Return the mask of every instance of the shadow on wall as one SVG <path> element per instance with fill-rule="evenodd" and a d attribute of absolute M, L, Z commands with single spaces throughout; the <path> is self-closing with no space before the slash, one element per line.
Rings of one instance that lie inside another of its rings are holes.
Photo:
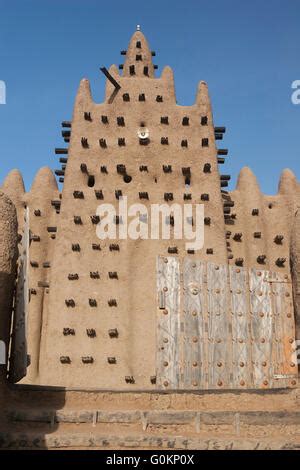
<path fill-rule="evenodd" d="M 24 449 L 35 450 L 48 448 L 47 441 L 47 436 L 57 430 L 59 424 L 56 419 L 56 411 L 62 409 L 65 404 L 65 389 L 60 390 L 35 386 L 31 386 L 11 384 L 5 379 L 6 371 L 3 366 L 1 366 L 0 375 L 0 449 Z"/>
<path fill-rule="evenodd" d="M 0 276 L 0 338 L 4 353 L 0 367 L 0 448 L 18 448 L 47 449 L 46 435 L 55 431 L 58 425 L 55 419 L 56 411 L 63 408 L 65 403 L 65 390 L 46 390 L 41 387 L 27 386 L 10 383 L 21 379 L 26 374 L 27 356 L 25 337 L 25 322 L 23 317 L 15 318 L 13 331 L 17 326 L 17 342 L 15 335 L 12 339 L 11 352 L 17 343 L 16 355 L 10 358 L 11 371 L 8 375 L 7 369 L 12 315 L 12 302 L 15 278 L 14 274 L 1 271 Z M 22 300 L 24 296 L 20 295 L 20 311 L 22 311 Z M 14 371 L 12 365 L 16 366 Z"/>
<path fill-rule="evenodd" d="M 24 367 L 27 356 L 26 347 L 22 347 L 25 343 L 25 322 L 21 321 L 19 325 L 18 334 L 18 341 L 19 349 L 12 362 L 17 366 L 14 373 L 10 374 L 9 382 L 7 378 L 8 373 L 7 368 L 9 349 L 7 346 L 9 344 L 11 324 L 11 316 L 6 313 L 12 311 L 11 300 L 13 295 L 12 288 L 13 284 L 12 279 L 12 274 L 8 273 L 0 272 L 0 299 L 2 299 L 0 311 L 0 339 L 3 345 L 5 364 L 0 364 L 0 448 L 20 448 L 43 449 L 47 449 L 46 435 L 55 431 L 58 426 L 55 419 L 55 415 L 56 411 L 63 408 L 65 403 L 65 394 L 64 390 L 46 390 L 41 387 L 27 386 L 10 383 L 13 381 L 18 380 L 26 374 L 26 366 Z"/>

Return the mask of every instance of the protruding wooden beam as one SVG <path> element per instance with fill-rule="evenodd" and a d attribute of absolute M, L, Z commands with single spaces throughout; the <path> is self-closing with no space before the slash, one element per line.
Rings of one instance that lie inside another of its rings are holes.
<path fill-rule="evenodd" d="M 120 89 L 121 87 L 121 86 L 112 76 L 105 67 L 101 67 L 100 69 L 101 71 L 113 85 L 116 89 Z"/>

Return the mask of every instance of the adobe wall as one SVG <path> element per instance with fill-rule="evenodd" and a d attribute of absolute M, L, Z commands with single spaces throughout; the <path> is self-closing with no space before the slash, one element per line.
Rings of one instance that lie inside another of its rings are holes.
<path fill-rule="evenodd" d="M 24 213 L 28 210 L 30 233 L 28 277 L 30 295 L 26 324 L 30 363 L 24 383 L 131 390 L 134 385 L 126 382 L 126 377 L 134 377 L 136 389 L 153 389 L 156 385 L 150 381 L 156 372 L 156 318 L 157 306 L 156 283 L 156 257 L 172 255 L 182 261 L 184 257 L 225 265 L 234 265 L 273 271 L 292 282 L 290 260 L 293 260 L 293 283 L 299 285 L 299 222 L 296 213 L 299 207 L 299 184 L 289 170 L 282 174 L 278 195 L 263 196 L 250 169 L 242 169 L 237 188 L 228 194 L 220 189 L 221 179 L 213 118 L 207 85 L 200 81 L 194 106 L 177 106 L 172 69 L 165 67 L 159 79 L 155 78 L 151 52 L 142 32 L 135 32 L 128 48 L 122 76 L 114 65 L 108 70 L 120 86 L 118 90 L 107 80 L 105 101 L 97 105 L 92 99 L 88 80 L 81 81 L 74 108 L 66 168 L 62 171 L 64 182 L 62 193 L 58 190 L 55 179 L 50 169 L 44 168 L 39 171 L 30 191 L 26 194 L 20 173 L 15 170 L 9 174 L 3 185 L 3 191 L 10 196 L 17 209 L 20 235 L 24 234 Z M 205 226 L 205 245 L 199 253 L 187 253 L 185 240 L 99 240 L 92 219 L 100 203 L 111 203 L 118 210 L 117 190 L 128 197 L 128 205 L 139 202 L 149 208 L 152 203 L 203 203 L 207 222 Z M 149 142 L 141 141 L 138 132 L 143 128 L 149 130 Z M 295 305 L 299 312 L 298 287 L 293 289 Z M 172 193 L 173 201 L 165 202 L 165 193 Z M 119 337 L 110 337 L 109 330 L 116 330 Z M 292 330 L 294 318 L 290 315 L 287 320 Z M 183 174 L 188 169 L 190 176 L 190 185 Z M 69 358 L 70 363 L 62 363 L 60 358 Z M 93 363 L 84 363 L 82 358 L 92 359 Z M 164 166 L 171 166 L 171 171 L 165 171 Z M 73 333 L 64 335 L 65 328 Z M 142 54 L 142 61 L 136 58 Z M 93 330 L 89 337 L 87 330 Z"/>
<path fill-rule="evenodd" d="M 126 58 L 123 77 L 119 76 L 114 66 L 109 71 L 122 87 L 111 102 L 112 87 L 108 84 L 105 103 L 95 104 L 92 100 L 87 79 L 81 82 L 75 105 L 62 198 L 60 220 L 51 272 L 51 282 L 47 320 L 43 325 L 42 341 L 44 347 L 41 360 L 40 383 L 75 386 L 98 386 L 108 388 L 131 389 L 132 385 L 125 382 L 125 376 L 135 376 L 135 388 L 154 388 L 150 377 L 155 376 L 156 332 L 156 254 L 168 254 L 168 248 L 177 246 L 179 259 L 186 255 L 185 242 L 180 240 L 117 240 L 119 251 L 110 251 L 111 240 L 100 241 L 96 235 L 96 226 L 91 223 L 91 216 L 96 213 L 99 202 L 110 203 L 117 207 L 116 189 L 128 197 L 128 205 L 139 202 L 149 206 L 154 203 L 164 203 L 164 193 L 173 193 L 173 202 L 182 204 L 184 193 L 191 194 L 191 202 L 201 202 L 201 194 L 209 194 L 209 201 L 205 201 L 205 215 L 211 218 L 211 224 L 206 227 L 205 247 L 201 255 L 204 260 L 213 260 L 220 263 L 226 263 L 223 212 L 212 115 L 206 84 L 200 83 L 195 106 L 183 107 L 176 104 L 172 71 L 166 67 L 158 79 L 142 76 L 134 55 L 130 56 L 136 41 L 140 40 L 142 53 L 146 56 L 145 63 L 151 61 L 150 51 L 142 34 L 138 32 L 133 36 Z M 149 145 L 141 145 L 137 131 L 143 124 L 149 131 Z M 88 176 L 80 170 L 83 162 L 96 181 L 93 187 L 88 187 Z M 118 174 L 117 165 L 125 165 L 127 174 L 133 179 L 128 183 L 124 182 L 123 175 Z M 182 168 L 190 167 L 191 185 L 186 188 Z M 128 76 L 128 68 L 131 61 L 136 65 L 135 76 Z M 64 336 L 62 332 L 65 327 L 75 329 L 75 335 Z M 109 329 L 118 329 L 118 338 L 109 338 Z M 93 357 L 94 364 L 82 364 L 82 357 Z M 94 190 L 102 190 L 103 200 L 97 201 Z M 70 357 L 71 364 L 61 364 L 60 356 Z M 162 165 L 172 165 L 172 173 L 164 173 Z M 88 337 L 86 329 L 95 329 L 96 337 Z M 64 302 L 69 299 L 74 300 L 75 307 L 67 307 Z M 72 244 L 80 244 L 80 252 L 72 252 Z M 82 191 L 83 199 L 74 198 L 74 191 Z M 100 279 L 92 279 L 89 272 L 99 272 Z M 208 147 L 201 147 L 204 138 L 210 139 Z M 124 117 L 124 125 L 117 125 L 117 117 Z M 148 199 L 139 199 L 140 192 L 147 192 Z M 95 299 L 97 307 L 90 307 L 88 299 Z M 87 138 L 88 148 L 83 148 L 81 138 Z M 109 272 L 117 273 L 118 279 L 109 279 Z M 100 244 L 101 251 L 92 249 L 92 243 Z M 74 223 L 74 216 L 79 216 L 82 222 L 78 225 Z M 161 137 L 168 137 L 168 145 L 161 144 Z M 209 173 L 204 172 L 205 163 L 211 164 Z M 119 146 L 118 138 L 125 138 L 125 145 Z M 183 127 L 182 120 L 188 116 L 189 124 Z M 168 124 L 161 123 L 161 117 L 168 117 Z M 187 140 L 188 147 L 181 147 L 181 140 Z M 207 116 L 207 124 L 201 126 L 201 119 Z M 99 145 L 100 138 L 105 139 L 105 148 Z M 109 306 L 109 300 L 116 300 L 117 306 Z M 139 101 L 139 94 L 145 94 L 145 101 Z M 108 362 L 110 357 L 116 358 L 115 365 Z M 67 279 L 72 274 L 78 275 L 78 279 Z M 90 120 L 85 119 L 84 112 L 90 113 Z M 102 115 L 107 117 L 108 123 L 102 123 Z M 128 94 L 130 101 L 124 101 L 124 94 Z M 140 166 L 146 166 L 148 171 L 140 171 Z M 157 96 L 162 96 L 163 102 L 157 102 Z M 101 166 L 106 168 L 107 173 L 101 173 Z M 208 248 L 212 249 L 212 254 L 206 254 Z"/>

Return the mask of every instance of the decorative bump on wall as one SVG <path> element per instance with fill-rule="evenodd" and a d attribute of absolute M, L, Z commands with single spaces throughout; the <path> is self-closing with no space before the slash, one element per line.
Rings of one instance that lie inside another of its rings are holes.
<path fill-rule="evenodd" d="M 91 356 L 84 356 L 81 358 L 83 363 L 86 364 L 90 364 L 94 362 L 94 358 Z"/>
<path fill-rule="evenodd" d="M 80 247 L 79 243 L 72 243 L 72 251 L 80 251 Z"/>
<path fill-rule="evenodd" d="M 78 225 L 82 225 L 82 221 L 81 216 L 74 216 L 74 220 L 73 218 L 75 224 Z"/>
<path fill-rule="evenodd" d="M 237 266 L 243 266 L 244 262 L 244 259 L 242 258 L 236 258 L 235 263 Z"/>
<path fill-rule="evenodd" d="M 276 262 L 274 263 L 279 267 L 284 267 L 285 261 L 286 263 L 286 258 L 282 257 L 281 258 L 277 258 Z"/>
<path fill-rule="evenodd" d="M 121 196 L 122 198 L 122 190 L 115 190 L 115 196 L 118 201 Z"/>
<path fill-rule="evenodd" d="M 84 119 L 88 121 L 92 121 L 91 114 L 90 112 L 84 112 Z"/>
<path fill-rule="evenodd" d="M 135 382 L 134 377 L 132 376 L 125 376 L 125 382 L 129 384 L 134 384 Z"/>
<path fill-rule="evenodd" d="M 86 163 L 81 163 L 80 165 L 80 169 L 82 173 L 87 174 L 88 172 L 87 166 Z"/>
<path fill-rule="evenodd" d="M 75 335 L 75 329 L 73 328 L 63 328 L 63 335 L 66 336 L 70 335 L 73 336 Z"/>
<path fill-rule="evenodd" d="M 60 362 L 63 364 L 70 364 L 71 362 L 71 360 L 69 356 L 60 356 Z"/>
<path fill-rule="evenodd" d="M 118 279 L 118 273 L 116 271 L 113 271 L 108 273 L 109 274 L 109 278 L 112 279 Z"/>
<path fill-rule="evenodd" d="M 123 127 L 125 126 L 125 121 L 123 116 L 118 116 L 117 119 L 117 125 Z"/>
<path fill-rule="evenodd" d="M 84 199 L 84 195 L 83 191 L 75 190 L 73 193 L 73 197 L 76 199 Z"/>
<path fill-rule="evenodd" d="M 109 364 L 116 364 L 116 362 L 117 362 L 115 357 L 107 357 L 107 360 Z"/>
<path fill-rule="evenodd" d="M 120 249 L 119 244 L 110 244 L 109 247 L 110 251 L 120 251 Z"/>
<path fill-rule="evenodd" d="M 211 164 L 209 163 L 205 163 L 203 168 L 203 172 L 206 173 L 211 173 Z"/>
<path fill-rule="evenodd" d="M 90 272 L 90 278 L 95 279 L 100 279 L 100 275 L 98 271 L 94 271 L 96 272 Z"/>
<path fill-rule="evenodd" d="M 163 165 L 163 172 L 166 173 L 171 173 L 172 171 L 172 166 L 170 165 Z"/>
<path fill-rule="evenodd" d="M 106 139 L 102 138 L 99 139 L 99 144 L 101 148 L 107 148 L 107 146 Z"/>
<path fill-rule="evenodd" d="M 119 137 L 118 140 L 118 146 L 124 146 L 126 145 L 125 138 L 123 137 Z"/>
<path fill-rule="evenodd" d="M 92 328 L 88 328 L 90 329 L 86 329 L 87 336 L 91 338 L 95 338 L 96 336 L 96 330 Z"/>
<path fill-rule="evenodd" d="M 86 137 L 82 137 L 81 140 L 81 144 L 83 148 L 89 148 L 89 146 L 88 139 Z"/>
<path fill-rule="evenodd" d="M 242 233 L 238 232 L 240 233 L 236 233 L 233 235 L 233 239 L 238 242 L 241 242 L 242 240 Z"/>
<path fill-rule="evenodd" d="M 31 260 L 30 263 L 31 267 L 36 268 L 40 267 L 39 266 L 39 263 L 36 261 Z"/>
<path fill-rule="evenodd" d="M 283 241 L 284 237 L 283 235 L 279 235 L 279 234 L 275 236 L 274 241 L 276 244 L 281 245 Z"/>
<path fill-rule="evenodd" d="M 32 234 L 30 234 L 30 241 L 39 242 L 40 240 L 40 236 Z"/>
<path fill-rule="evenodd" d="M 104 198 L 103 191 L 101 190 L 95 190 L 95 193 L 96 199 L 101 200 L 105 199 Z"/>
<path fill-rule="evenodd" d="M 266 259 L 266 255 L 259 255 L 257 258 L 257 263 L 261 264 L 265 264 Z"/>
<path fill-rule="evenodd" d="M 116 166 L 117 172 L 117 173 L 121 175 L 125 175 L 126 173 L 126 166 L 123 164 L 119 164 Z"/>
<path fill-rule="evenodd" d="M 112 338 L 118 338 L 119 334 L 117 328 L 112 328 L 114 329 L 109 329 L 108 332 L 109 337 Z"/>
<path fill-rule="evenodd" d="M 92 245 L 92 249 L 95 250 L 100 251 L 101 249 L 100 244 L 93 243 Z"/>
<path fill-rule="evenodd" d="M 92 224 L 96 225 L 97 224 L 100 222 L 100 216 L 98 215 L 91 215 L 90 217 Z"/>
<path fill-rule="evenodd" d="M 173 199 L 173 193 L 164 193 L 164 200 L 167 201 L 172 201 Z"/>
<path fill-rule="evenodd" d="M 142 172 L 148 172 L 148 167 L 146 165 L 142 165 L 139 167 L 139 171 Z"/>

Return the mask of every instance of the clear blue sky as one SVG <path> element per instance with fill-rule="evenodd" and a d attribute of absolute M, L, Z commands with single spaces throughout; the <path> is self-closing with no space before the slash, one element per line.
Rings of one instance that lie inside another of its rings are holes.
<path fill-rule="evenodd" d="M 170 65 L 174 70 L 178 104 L 193 104 L 198 80 L 204 80 L 208 83 L 213 106 L 215 125 L 224 125 L 228 128 L 223 145 L 229 148 L 228 164 L 224 165 L 223 171 L 232 175 L 232 188 L 240 168 L 248 164 L 256 174 L 264 192 L 271 194 L 276 192 L 280 171 L 286 167 L 291 168 L 300 180 L 300 105 L 296 106 L 291 103 L 291 82 L 300 78 L 300 0 L 243 0 L 176 0 L 168 1 L 116 0 L 112 1 L 92 0 L 0 0 L 0 80 L 5 80 L 7 87 L 7 105 L 0 105 L 0 183 L 11 168 L 20 168 L 28 190 L 35 174 L 41 166 L 57 167 L 57 159 L 54 154 L 54 148 L 62 145 L 60 122 L 71 118 L 74 100 L 80 78 L 90 78 L 94 99 L 99 102 L 103 99 L 104 80 L 99 71 L 99 66 L 123 63 L 119 50 L 126 49 L 136 24 L 140 24 L 153 50 L 157 52 L 156 62 L 160 73 L 164 65 Z"/>

